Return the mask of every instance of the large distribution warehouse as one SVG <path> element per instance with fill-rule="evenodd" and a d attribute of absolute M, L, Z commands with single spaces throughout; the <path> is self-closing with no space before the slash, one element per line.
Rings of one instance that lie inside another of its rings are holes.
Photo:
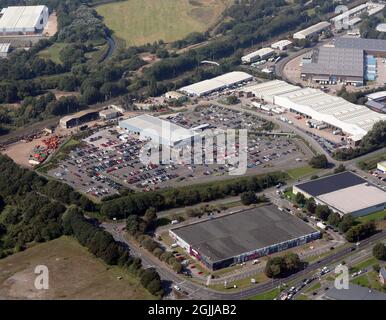
<path fill-rule="evenodd" d="M 351 103 L 342 98 L 327 94 L 318 89 L 307 88 L 303 88 L 289 84 L 283 81 L 276 80 L 244 88 L 243 91 L 250 92 L 266 102 L 271 103 L 284 109 L 304 115 L 318 121 L 324 122 L 332 128 L 340 129 L 349 136 L 350 141 L 358 143 L 366 133 L 372 129 L 373 125 L 378 122 L 386 119 L 386 115 L 371 110 L 364 106 Z"/>
<path fill-rule="evenodd" d="M 314 50 L 311 63 L 303 64 L 301 71 L 301 75 L 304 80 L 311 80 L 318 83 L 329 84 L 343 83 L 361 87 L 366 81 L 374 81 L 377 77 L 377 68 L 376 57 L 386 57 L 386 40 L 353 38 L 349 37 L 340 37 L 335 40 L 334 46 L 322 47 Z"/>
<path fill-rule="evenodd" d="M 185 144 L 190 144 L 193 138 L 199 138 L 198 134 L 191 130 L 186 129 L 168 121 L 145 114 L 128 119 L 120 121 L 118 126 L 127 132 L 137 134 L 144 139 L 150 139 L 157 144 L 172 147 L 182 146 Z"/>
<path fill-rule="evenodd" d="M 293 194 L 301 193 L 307 198 L 313 197 L 317 203 L 329 206 L 331 210 L 341 215 L 351 214 L 355 217 L 362 216 L 386 209 L 386 192 L 367 182 L 366 180 L 351 172 L 344 172 L 293 186 Z"/>
<path fill-rule="evenodd" d="M 253 80 L 253 76 L 249 75 L 250 74 L 243 72 L 235 71 L 233 72 L 227 73 L 217 77 L 211 79 L 198 82 L 191 85 L 180 88 L 179 91 L 184 93 L 190 96 L 198 96 L 198 97 L 207 95 L 212 93 L 218 91 L 243 83 Z"/>
<path fill-rule="evenodd" d="M 6 35 L 17 34 L 21 33 L 24 34 L 31 34 L 42 31 L 48 22 L 49 12 L 47 7 L 42 5 L 37 6 L 14 6 L 6 8 L 2 10 L 2 15 L 0 19 L 0 34 Z"/>
<path fill-rule="evenodd" d="M 321 233 L 314 229 L 301 220 L 287 213 L 279 211 L 275 206 L 270 205 L 244 211 L 170 230 L 170 235 L 175 239 L 177 244 L 183 248 L 192 256 L 196 258 L 209 268 L 213 270 L 217 270 L 234 264 L 256 259 L 260 257 L 310 242 L 319 238 Z"/>

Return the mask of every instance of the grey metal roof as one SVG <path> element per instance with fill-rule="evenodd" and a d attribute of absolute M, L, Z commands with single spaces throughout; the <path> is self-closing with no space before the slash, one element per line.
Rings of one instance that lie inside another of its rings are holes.
<path fill-rule="evenodd" d="M 366 102 L 366 106 L 367 106 L 374 109 L 379 112 L 386 113 L 386 105 L 383 103 L 372 100 L 370 100 Z"/>
<path fill-rule="evenodd" d="M 309 226 L 300 219 L 289 214 L 279 211 L 274 205 L 270 205 L 241 212 L 174 229 L 173 232 L 210 260 L 214 262 L 224 260 L 230 258 L 262 248 L 288 241 L 317 232 L 317 231 Z"/>
<path fill-rule="evenodd" d="M 368 288 L 362 287 L 358 285 L 350 283 L 349 290 L 343 289 L 339 290 L 334 287 L 328 290 L 328 291 L 324 297 L 324 299 L 333 300 L 386 300 L 386 294 L 375 290 L 371 290 Z"/>
<path fill-rule="evenodd" d="M 302 73 L 321 75 L 335 75 L 357 77 L 363 77 L 364 73 L 364 51 L 359 49 L 345 48 L 322 47 L 314 54 L 314 60 L 312 63 L 304 64 L 302 68 Z"/>
<path fill-rule="evenodd" d="M 366 180 L 353 173 L 349 171 L 344 172 L 333 175 L 321 178 L 300 184 L 296 185 L 297 188 L 301 190 L 314 197 L 329 193 L 357 185 L 361 184 L 366 183 Z"/>
<path fill-rule="evenodd" d="M 340 37 L 335 40 L 335 47 L 338 48 L 345 48 L 358 49 L 366 51 L 370 51 L 381 52 L 385 51 L 386 53 L 386 42 L 385 40 L 373 39 L 353 38 L 347 37 Z"/>

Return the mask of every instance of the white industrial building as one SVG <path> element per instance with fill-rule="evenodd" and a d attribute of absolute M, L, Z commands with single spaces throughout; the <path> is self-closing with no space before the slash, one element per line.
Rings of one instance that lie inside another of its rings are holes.
<path fill-rule="evenodd" d="M 276 42 L 271 45 L 271 48 L 281 50 L 281 51 L 285 50 L 291 46 L 292 46 L 292 42 L 288 40 L 281 40 L 277 42 Z"/>
<path fill-rule="evenodd" d="M 108 108 L 108 109 L 100 111 L 99 113 L 99 117 L 104 120 L 111 120 L 119 117 L 121 114 L 120 112 L 113 108 Z"/>
<path fill-rule="evenodd" d="M 251 93 L 257 98 L 267 103 L 274 104 L 275 96 L 297 90 L 299 90 L 299 87 L 292 85 L 280 80 L 274 80 L 258 84 L 244 87 L 240 90 L 247 93 Z"/>
<path fill-rule="evenodd" d="M 0 19 L 0 34 L 6 35 L 13 34 L 31 34 L 42 31 L 48 22 L 49 12 L 47 7 L 42 5 L 37 6 L 16 6 L 8 7 L 2 10 L 3 13 Z"/>
<path fill-rule="evenodd" d="M 331 22 L 335 24 L 335 27 L 342 28 L 345 23 L 350 27 L 358 23 L 362 20 L 360 17 L 362 14 L 366 13 L 370 16 L 374 15 L 382 11 L 385 6 L 384 4 L 371 2 L 366 3 L 362 4 L 342 13 L 335 17 L 331 19 Z"/>
<path fill-rule="evenodd" d="M 10 50 L 10 45 L 12 44 L 8 43 L 0 43 L 0 58 L 6 58 Z"/>
<path fill-rule="evenodd" d="M 274 54 L 276 52 L 271 48 L 263 48 L 256 51 L 250 53 L 246 55 L 241 58 L 241 61 L 246 64 L 249 63 L 251 63 L 268 58 Z"/>
<path fill-rule="evenodd" d="M 302 193 L 307 199 L 314 198 L 317 204 L 326 205 L 332 210 L 340 215 L 351 214 L 355 217 L 362 216 L 375 212 L 384 210 L 386 207 L 386 192 L 371 184 L 361 177 L 352 172 L 346 171 L 341 173 L 313 180 L 293 186 L 293 194 Z"/>
<path fill-rule="evenodd" d="M 198 82 L 191 85 L 180 88 L 178 91 L 182 92 L 190 96 L 198 96 L 196 97 L 204 96 L 217 91 L 232 87 L 241 83 L 245 83 L 249 81 L 253 80 L 253 76 L 249 75 L 250 74 L 243 72 L 235 71 L 233 72 L 227 73 L 217 77 L 211 79 Z"/>
<path fill-rule="evenodd" d="M 358 142 L 372 128 L 375 123 L 386 119 L 386 115 L 370 110 L 365 106 L 353 104 L 342 98 L 327 94 L 318 89 L 307 88 L 303 88 L 289 84 L 283 81 L 275 80 L 252 86 L 243 88 L 244 92 L 252 92 L 254 96 L 265 102 L 270 103 L 290 111 L 302 114 L 315 120 L 323 122 L 332 127 L 340 129 L 345 133 L 349 135 L 349 138 L 354 142 Z"/>
<path fill-rule="evenodd" d="M 182 127 L 170 122 L 150 115 L 144 114 L 128 119 L 123 120 L 117 125 L 127 133 L 136 134 L 143 140 L 151 139 L 155 144 L 162 145 L 169 147 L 179 147 L 185 145 L 190 145 L 191 140 L 199 137 L 199 134 L 191 130 Z"/>
<path fill-rule="evenodd" d="M 377 170 L 381 171 L 382 173 L 386 173 L 386 161 L 381 162 L 377 163 Z"/>
<path fill-rule="evenodd" d="M 329 22 L 325 21 L 324 21 L 309 27 L 294 34 L 293 37 L 295 39 L 300 39 L 298 40 L 305 39 L 312 37 L 313 35 L 320 34 L 321 32 L 326 30 L 330 28 L 331 24 Z"/>

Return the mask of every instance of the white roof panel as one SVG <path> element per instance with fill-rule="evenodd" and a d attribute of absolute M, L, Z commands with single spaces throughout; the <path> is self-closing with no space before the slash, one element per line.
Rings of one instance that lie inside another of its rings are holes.
<path fill-rule="evenodd" d="M 186 93 L 199 96 L 204 95 L 211 92 L 225 88 L 244 81 L 248 81 L 254 78 L 250 75 L 244 72 L 235 71 L 228 73 L 222 75 L 211 79 L 202 81 L 181 88 L 178 90 Z"/>
<path fill-rule="evenodd" d="M 14 6 L 6 8 L 6 9 L 3 15 L 0 19 L 0 29 L 29 29 L 35 28 L 38 21 L 43 10 L 48 10 L 46 6 L 41 5 L 39 6 Z"/>
<path fill-rule="evenodd" d="M 150 132 L 151 129 L 157 136 L 174 143 L 197 135 L 194 131 L 189 130 L 170 122 L 150 115 L 144 114 L 139 116 L 121 121 L 119 124 L 120 127 L 127 125 L 140 129 L 141 131 L 146 130 Z"/>
<path fill-rule="evenodd" d="M 333 207 L 343 213 L 350 213 L 354 212 L 378 205 L 386 203 L 386 193 L 380 189 L 374 186 L 365 183 L 342 189 L 332 192 L 318 196 L 320 200 Z"/>
<path fill-rule="evenodd" d="M 330 125 L 340 128 L 345 132 L 354 136 L 363 136 L 370 130 L 375 123 L 382 120 L 386 120 L 386 115 L 375 112 L 364 106 L 350 103 L 342 98 L 329 95 L 317 89 L 308 88 L 286 93 L 275 97 L 275 103 L 285 108 L 294 110 L 301 113 L 306 114 L 317 120 L 322 121 Z"/>

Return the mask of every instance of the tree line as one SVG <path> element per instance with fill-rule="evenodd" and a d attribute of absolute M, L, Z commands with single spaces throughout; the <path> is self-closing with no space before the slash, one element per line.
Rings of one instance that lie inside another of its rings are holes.
<path fill-rule="evenodd" d="M 117 243 L 114 239 L 111 234 L 105 231 L 101 228 L 89 222 L 84 216 L 84 212 L 78 208 L 72 207 L 63 215 L 63 224 L 64 234 L 68 235 L 72 235 L 84 246 L 97 257 L 102 259 L 107 265 L 117 265 L 127 269 L 139 277 L 142 285 L 152 294 L 158 296 L 163 296 L 163 290 L 160 277 L 156 271 L 152 270 L 146 270 L 142 268 L 140 259 L 131 257 L 129 253 L 129 249 Z"/>
<path fill-rule="evenodd" d="M 144 214 L 149 208 L 153 208 L 157 211 L 180 207 L 189 206 L 199 203 L 211 201 L 229 196 L 235 196 L 247 191 L 259 192 L 265 189 L 276 185 L 280 182 L 284 182 L 287 176 L 283 173 L 272 173 L 264 175 L 239 178 L 226 181 L 197 185 L 175 189 L 170 189 L 145 193 L 135 193 L 116 199 L 105 201 L 101 204 L 100 213 L 110 219 L 115 218 L 121 219 L 134 214 L 140 216 Z"/>

